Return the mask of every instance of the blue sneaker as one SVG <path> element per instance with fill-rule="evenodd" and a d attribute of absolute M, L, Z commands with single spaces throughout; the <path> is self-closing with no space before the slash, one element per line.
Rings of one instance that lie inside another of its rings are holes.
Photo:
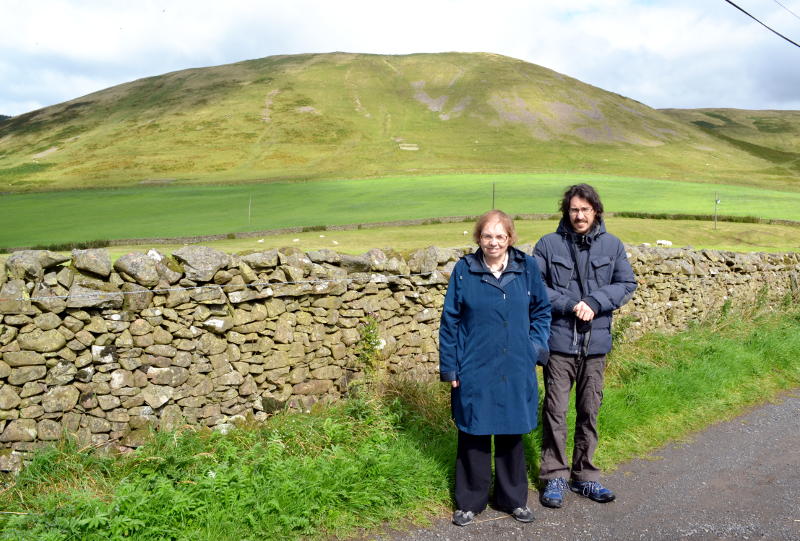
<path fill-rule="evenodd" d="M 549 480 L 540 497 L 540 502 L 543 506 L 553 508 L 559 508 L 562 506 L 565 492 L 568 487 L 567 483 L 564 478 L 555 478 Z"/>
<path fill-rule="evenodd" d="M 596 481 L 573 481 L 569 484 L 572 491 L 599 503 L 607 503 L 613 501 L 615 497 L 614 493 L 610 490 L 606 488 L 600 483 Z"/>

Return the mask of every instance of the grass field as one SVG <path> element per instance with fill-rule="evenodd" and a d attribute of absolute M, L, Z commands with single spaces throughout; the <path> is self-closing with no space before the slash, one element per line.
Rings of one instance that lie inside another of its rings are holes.
<path fill-rule="evenodd" d="M 257 238 L 242 238 L 203 242 L 200 244 L 230 253 L 264 250 L 289 246 L 299 247 L 302 251 L 329 249 L 342 253 L 360 254 L 372 248 L 390 249 L 406 254 L 428 246 L 451 247 L 472 246 L 471 234 L 473 223 L 458 222 L 421 225 L 386 227 L 337 231 L 314 231 L 264 236 Z M 695 249 L 711 249 L 744 252 L 779 252 L 800 251 L 800 228 L 796 226 L 719 222 L 715 230 L 712 222 L 692 220 L 655 220 L 611 217 L 606 220 L 608 230 L 630 244 L 650 243 L 654 245 L 659 238 L 672 241 L 675 247 L 691 246 Z M 544 234 L 555 231 L 559 221 L 547 218 L 546 220 L 515 220 L 520 244 L 533 244 Z M 127 253 L 155 248 L 166 254 L 174 252 L 184 244 L 140 245 L 115 246 L 107 248 L 113 260 Z"/>
<path fill-rule="evenodd" d="M 511 213 L 554 213 L 565 186 L 577 182 L 589 182 L 599 189 L 607 212 L 631 211 L 661 213 L 712 214 L 714 209 L 714 197 L 720 197 L 719 214 L 794 220 L 800 220 L 800 193 L 769 190 L 749 187 L 636 178 L 587 175 L 509 175 L 448 175 L 357 180 L 246 184 L 219 186 L 173 186 L 107 190 L 87 190 L 5 195 L 0 199 L 0 248 L 6 248 L 108 239 L 177 237 L 265 230 L 294 226 L 311 226 L 362 223 L 446 216 L 477 215 L 492 207 L 493 193 L 495 206 Z"/>

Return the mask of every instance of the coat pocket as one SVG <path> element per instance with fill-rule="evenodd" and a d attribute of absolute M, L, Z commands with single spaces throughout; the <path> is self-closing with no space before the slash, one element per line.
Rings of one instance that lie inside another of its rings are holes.
<path fill-rule="evenodd" d="M 574 268 L 573 261 L 569 258 L 565 258 L 558 256 L 553 256 L 550 262 L 550 273 L 553 284 L 561 288 L 567 288 L 573 276 Z"/>
<path fill-rule="evenodd" d="M 593 269 L 594 278 L 598 286 L 602 287 L 609 284 L 611 281 L 613 269 L 612 259 L 608 255 L 591 260 L 591 264 Z"/>

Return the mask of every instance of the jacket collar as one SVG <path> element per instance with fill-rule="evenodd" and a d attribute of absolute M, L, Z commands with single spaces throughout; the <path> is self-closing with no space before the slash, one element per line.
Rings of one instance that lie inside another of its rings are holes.
<path fill-rule="evenodd" d="M 504 272 L 524 272 L 525 254 L 521 251 L 511 245 L 508 249 L 508 263 Z M 482 251 L 479 247 L 474 253 L 465 255 L 465 258 L 469 266 L 469 271 L 476 273 L 491 273 L 484 265 L 482 261 L 483 256 Z"/>

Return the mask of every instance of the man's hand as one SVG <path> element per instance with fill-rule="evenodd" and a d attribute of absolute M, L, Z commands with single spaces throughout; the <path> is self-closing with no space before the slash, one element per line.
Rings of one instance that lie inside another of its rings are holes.
<path fill-rule="evenodd" d="M 454 380 L 450 382 L 452 383 L 451 384 L 452 388 L 458 388 L 459 386 L 459 382 L 458 380 Z"/>
<path fill-rule="evenodd" d="M 580 320 L 585 321 L 591 321 L 595 317 L 595 313 L 588 304 L 581 300 L 573 309 L 573 311 Z"/>

